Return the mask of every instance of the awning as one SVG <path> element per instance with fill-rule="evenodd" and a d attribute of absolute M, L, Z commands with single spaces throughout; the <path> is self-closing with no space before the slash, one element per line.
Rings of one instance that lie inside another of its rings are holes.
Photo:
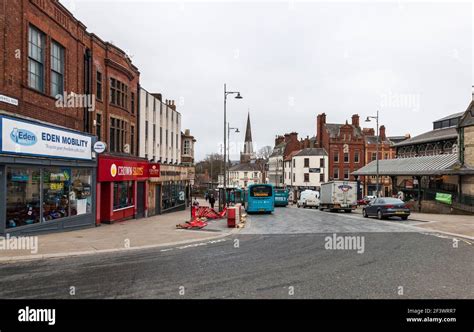
<path fill-rule="evenodd" d="M 404 175 L 408 176 L 437 175 L 454 174 L 458 173 L 458 170 L 453 168 L 458 162 L 458 154 L 442 154 L 440 155 L 426 156 L 406 158 L 391 159 L 379 160 L 379 175 L 384 176 L 391 176 Z M 377 174 L 376 167 L 377 161 L 372 161 L 372 162 L 356 171 L 353 172 L 352 175 L 361 176 L 374 176 Z"/>

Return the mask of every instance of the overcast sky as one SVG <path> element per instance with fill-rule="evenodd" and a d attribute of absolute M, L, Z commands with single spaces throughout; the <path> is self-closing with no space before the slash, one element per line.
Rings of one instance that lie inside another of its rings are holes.
<path fill-rule="evenodd" d="M 175 99 L 182 116 L 183 130 L 188 127 L 197 139 L 196 158 L 200 160 L 210 153 L 218 152 L 223 140 L 223 84 L 227 83 L 229 89 L 241 91 L 244 100 L 228 100 L 228 118 L 232 126 L 238 126 L 242 133 L 231 136 L 231 141 L 243 140 L 247 112 L 250 108 L 254 143 L 257 148 L 273 144 L 275 135 L 296 130 L 301 137 L 316 135 L 316 114 L 325 112 L 329 123 L 343 122 L 356 112 L 362 117 L 381 111 L 381 124 L 387 126 L 387 135 L 419 134 L 432 128 L 432 121 L 452 113 L 464 111 L 470 102 L 473 79 L 474 10 L 472 3 L 428 2 L 415 4 L 407 2 L 359 2 L 339 3 L 286 1 L 253 3 L 246 1 L 225 2 L 221 1 L 199 2 L 60 0 L 65 6 L 93 32 L 128 52 L 141 73 L 141 85 L 149 91 L 162 93 L 164 99 Z"/>

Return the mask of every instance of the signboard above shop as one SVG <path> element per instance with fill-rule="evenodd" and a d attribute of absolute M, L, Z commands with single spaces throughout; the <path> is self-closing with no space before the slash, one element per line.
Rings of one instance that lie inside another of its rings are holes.
<path fill-rule="evenodd" d="M 0 116 L 0 129 L 1 133 L 0 148 L 0 153 L 45 157 L 88 160 L 92 160 L 92 136 L 86 135 L 76 132 L 34 122 L 17 119 L 4 116 Z"/>
<path fill-rule="evenodd" d="M 103 182 L 125 181 L 132 180 L 145 180 L 149 178 L 160 176 L 160 164 L 150 163 L 146 161 L 137 161 L 115 158 L 107 156 L 99 156 L 98 177 L 98 181 Z"/>

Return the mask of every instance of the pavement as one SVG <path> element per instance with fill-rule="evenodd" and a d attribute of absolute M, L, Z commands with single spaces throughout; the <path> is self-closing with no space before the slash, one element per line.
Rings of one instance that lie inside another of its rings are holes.
<path fill-rule="evenodd" d="M 451 237 L 428 232 L 416 226 L 418 222 L 407 223 L 396 220 L 379 221 L 375 219 L 366 219 L 357 214 L 332 213 L 306 209 L 279 208 L 271 215 L 249 215 L 247 227 L 230 236 L 217 239 L 173 246 L 34 261 L 14 262 L 0 265 L 0 299 L 33 299 L 40 298 L 63 299 L 244 299 L 464 299 L 474 299 L 474 260 L 474 246 L 468 241 L 454 242 Z M 359 252 L 348 247 L 327 247 L 328 239 L 336 235 L 363 239 L 363 250 Z M 70 292 L 71 286 L 76 290 L 73 296 Z"/>
<path fill-rule="evenodd" d="M 187 210 L 140 219 L 123 221 L 112 224 L 102 224 L 102 226 L 67 232 L 37 235 L 38 245 L 37 253 L 31 250 L 0 250 L 0 262 L 8 262 L 20 260 L 29 260 L 105 253 L 134 250 L 183 244 L 198 241 L 204 241 L 227 236 L 238 230 L 227 228 L 226 219 L 216 220 L 209 220 L 209 225 L 201 230 L 184 230 L 176 229 L 176 225 L 190 220 L 190 209 Z"/>
<path fill-rule="evenodd" d="M 437 214 L 415 213 L 411 213 L 413 214 L 409 217 L 413 220 L 424 222 L 422 224 L 418 224 L 417 227 L 440 232 L 450 235 L 453 235 L 470 239 L 474 240 L 474 215 L 455 215 Z"/>

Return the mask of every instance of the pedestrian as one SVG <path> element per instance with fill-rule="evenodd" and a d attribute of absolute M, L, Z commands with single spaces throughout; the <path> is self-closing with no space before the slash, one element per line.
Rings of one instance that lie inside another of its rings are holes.
<path fill-rule="evenodd" d="M 195 197 L 193 202 L 193 206 L 198 207 L 199 207 L 199 203 L 196 197 Z"/>
<path fill-rule="evenodd" d="M 214 209 L 215 201 L 215 199 L 213 195 L 210 195 L 209 199 L 209 203 L 210 203 L 212 209 Z"/>
<path fill-rule="evenodd" d="M 209 196 L 208 192 L 205 192 L 205 201 L 207 202 L 209 197 L 208 194 Z"/>

